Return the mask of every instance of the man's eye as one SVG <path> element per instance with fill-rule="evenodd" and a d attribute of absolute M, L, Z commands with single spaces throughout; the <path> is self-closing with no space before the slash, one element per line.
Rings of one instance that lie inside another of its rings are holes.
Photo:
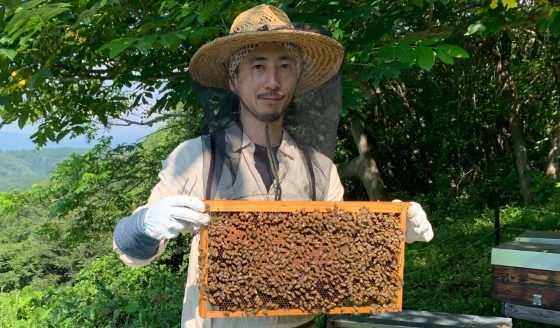
<path fill-rule="evenodd" d="M 288 63 L 284 63 L 283 65 L 282 63 L 280 67 L 283 69 L 288 69 L 292 68 L 292 65 Z"/>
<path fill-rule="evenodd" d="M 258 70 L 262 70 L 264 69 L 264 65 L 260 64 L 255 64 L 254 66 L 253 64 L 253 69 Z"/>

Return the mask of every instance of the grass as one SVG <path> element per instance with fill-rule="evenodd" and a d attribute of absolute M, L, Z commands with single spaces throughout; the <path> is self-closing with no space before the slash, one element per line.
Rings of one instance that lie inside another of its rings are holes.
<path fill-rule="evenodd" d="M 444 212 L 433 213 L 430 218 L 434 228 L 434 239 L 429 243 L 416 243 L 406 246 L 403 309 L 487 316 L 501 316 L 501 303 L 491 297 L 492 277 L 492 267 L 490 263 L 491 251 L 495 244 L 494 210 L 483 210 L 478 213 L 459 207 Z M 553 206 L 549 208 L 509 207 L 500 210 L 500 220 L 502 225 L 501 242 L 512 240 L 526 230 L 557 230 L 560 226 L 560 214 Z M 555 326 L 521 320 L 513 319 L 514 327 L 530 328 Z"/>

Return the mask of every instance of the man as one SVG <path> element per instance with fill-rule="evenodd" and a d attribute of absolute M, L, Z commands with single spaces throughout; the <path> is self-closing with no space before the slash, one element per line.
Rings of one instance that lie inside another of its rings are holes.
<path fill-rule="evenodd" d="M 219 38 L 203 46 L 194 54 L 189 67 L 192 79 L 203 86 L 232 92 L 238 101 L 239 118 L 225 128 L 211 134 L 183 142 L 167 158 L 159 175 L 160 181 L 153 190 L 147 204 L 117 224 L 114 234 L 114 248 L 124 263 L 133 266 L 144 265 L 163 253 L 168 240 L 187 230 L 193 234 L 181 327 L 247 327 L 296 327 L 313 320 L 310 316 L 232 318 L 204 320 L 199 316 L 198 273 L 198 228 L 210 222 L 201 199 L 312 200 L 342 201 L 343 189 L 334 164 L 328 157 L 314 149 L 298 144 L 284 128 L 285 111 L 296 93 L 312 90 L 322 85 L 338 72 L 342 62 L 343 50 L 338 42 L 321 34 L 295 29 L 286 14 L 276 7 L 261 5 L 240 14 L 232 24 L 229 36 Z M 410 231 L 406 233 L 408 241 L 431 239 L 431 228 L 420 206 L 415 203 L 415 209 L 410 212 Z"/>

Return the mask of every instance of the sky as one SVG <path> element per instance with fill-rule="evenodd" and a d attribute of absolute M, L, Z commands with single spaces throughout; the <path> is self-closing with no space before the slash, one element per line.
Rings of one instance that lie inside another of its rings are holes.
<path fill-rule="evenodd" d="M 27 126 L 22 129 L 19 128 L 17 122 L 0 128 L 0 151 L 11 150 L 16 150 L 35 149 L 36 145 L 31 141 L 30 136 L 38 130 L 33 126 Z M 109 130 L 98 131 L 97 139 L 103 136 L 113 136 L 112 146 L 129 143 L 133 143 L 146 136 L 154 132 L 162 123 L 150 127 L 137 125 L 127 126 L 114 126 Z M 63 147 L 92 148 L 96 143 L 95 139 L 92 143 L 88 143 L 85 137 L 71 138 L 67 136 L 58 143 L 49 142 L 45 147 Z M 129 113 L 125 118 L 134 121 L 142 121 L 142 113 L 155 104 L 155 99 L 151 99 L 150 103 L 141 105 Z M 132 94 L 138 88 L 134 83 L 132 87 L 123 89 L 124 92 L 128 92 Z M 160 89 L 153 93 L 155 98 L 159 98 Z M 159 88 L 163 89 L 163 86 Z"/>
<path fill-rule="evenodd" d="M 30 140 L 30 136 L 36 131 L 36 127 L 30 126 L 20 130 L 16 123 L 14 123 L 0 128 L 0 151 L 13 150 L 35 149 L 36 145 Z M 108 131 L 101 131 L 97 137 L 106 136 L 113 136 L 113 145 L 128 143 L 133 143 L 155 131 L 157 127 L 135 126 L 116 126 Z M 67 137 L 58 143 L 49 142 L 46 147 L 66 147 L 89 148 L 93 147 L 95 143 L 89 144 L 84 137 L 69 139 L 71 138 Z"/>

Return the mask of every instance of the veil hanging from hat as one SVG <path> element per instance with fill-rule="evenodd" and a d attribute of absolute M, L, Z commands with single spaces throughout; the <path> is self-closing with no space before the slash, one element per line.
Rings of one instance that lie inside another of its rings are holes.
<path fill-rule="evenodd" d="M 284 118 L 284 129 L 288 131 L 302 151 L 309 152 L 309 148 L 313 148 L 332 160 L 336 145 L 336 136 L 342 99 L 341 86 L 341 74 L 340 72 L 321 86 L 295 97 L 291 104 L 286 110 Z M 223 168 L 230 170 L 233 177 L 237 174 L 239 160 L 229 158 L 230 148 L 239 149 L 243 138 L 241 128 L 233 130 L 238 134 L 229 138 L 230 144 L 225 144 L 224 133 L 225 129 L 233 123 L 240 125 L 238 120 L 239 100 L 236 95 L 231 92 L 220 89 L 205 87 L 193 80 L 192 83 L 193 89 L 204 111 L 206 125 L 209 133 L 203 140 L 208 143 L 205 148 L 212 150 L 208 155 L 205 151 L 204 167 L 208 170 L 204 188 L 207 199 L 212 199 L 216 194 Z M 308 178 L 313 180 L 312 173 L 308 172 Z M 321 182 L 315 181 L 312 186 Z"/>
<path fill-rule="evenodd" d="M 297 93 L 285 112 L 284 117 L 284 128 L 293 138 L 301 150 L 307 155 L 312 148 L 333 160 L 336 144 L 336 137 L 342 101 L 342 73 L 340 71 L 329 80 L 317 88 L 301 93 Z M 216 196 L 220 178 L 224 169 L 230 170 L 231 175 L 235 178 L 237 174 L 239 159 L 228 155 L 231 149 L 239 149 L 243 138 L 241 127 L 234 130 L 237 135 L 228 135 L 229 142 L 225 144 L 224 130 L 233 123 L 239 125 L 239 98 L 232 92 L 224 89 L 207 87 L 191 79 L 192 88 L 203 110 L 205 122 L 209 134 L 203 137 L 205 148 L 211 150 L 204 153 L 205 180 L 204 185 L 206 199 L 212 199 Z M 321 185 L 322 181 L 316 181 L 317 174 L 313 173 L 311 168 L 307 174 L 311 186 Z M 307 157 L 307 168 L 313 167 L 313 158 Z M 307 28 L 305 30 L 328 34 L 327 30 L 311 30 Z M 315 188 L 312 188 L 310 199 L 315 200 Z"/>

